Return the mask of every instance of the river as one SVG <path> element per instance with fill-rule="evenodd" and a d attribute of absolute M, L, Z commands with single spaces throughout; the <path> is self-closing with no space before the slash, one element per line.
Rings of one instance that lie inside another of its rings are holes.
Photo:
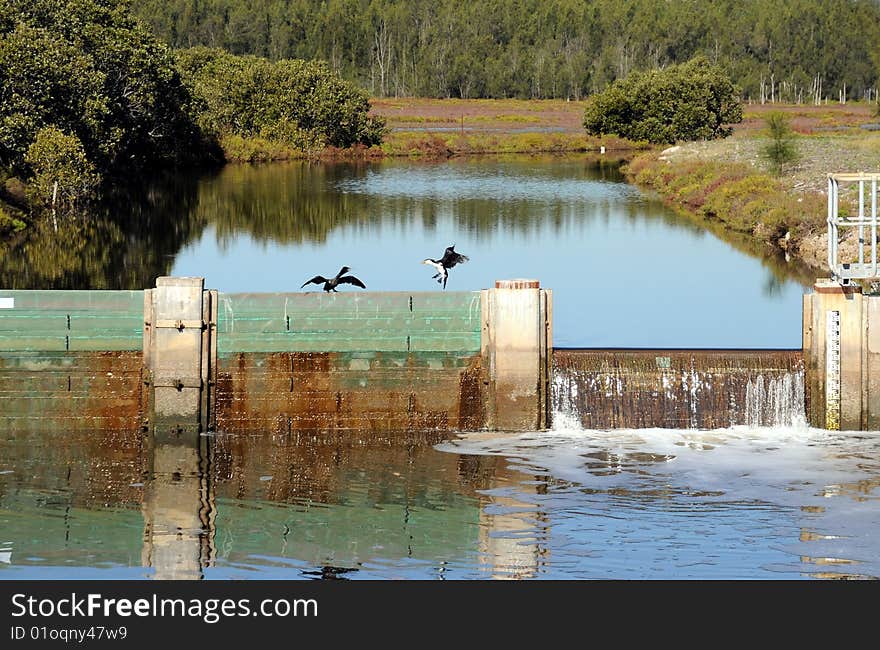
<path fill-rule="evenodd" d="M 510 435 L 468 434 L 446 439 L 431 432 L 389 437 L 206 434 L 195 449 L 128 433 L 0 435 L 0 578 L 284 578 L 463 579 L 482 578 L 859 578 L 880 576 L 880 554 L 874 541 L 880 529 L 880 455 L 874 434 L 832 433 L 795 426 L 717 430 L 581 430 L 572 414 L 559 411 L 552 431 Z M 503 278 L 532 277 L 554 291 L 554 345 L 562 347 L 800 348 L 801 296 L 811 277 L 781 260 L 762 258 L 743 241 L 720 238 L 624 182 L 616 163 L 593 159 L 480 158 L 427 163 L 403 161 L 334 165 L 300 163 L 228 167 L 216 174 L 154 181 L 104 207 L 100 215 L 41 229 L 8 247 L 0 263 L 0 285 L 9 288 L 146 288 L 159 274 L 200 275 L 221 291 L 296 291 L 305 279 L 349 265 L 371 290 L 439 290 L 420 261 L 453 244 L 471 260 L 451 271 L 448 290 L 477 290 Z"/>

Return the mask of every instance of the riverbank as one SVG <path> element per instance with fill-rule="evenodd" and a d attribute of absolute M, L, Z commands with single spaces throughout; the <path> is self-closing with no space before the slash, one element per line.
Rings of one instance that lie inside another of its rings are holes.
<path fill-rule="evenodd" d="M 459 99 L 390 98 L 371 100 L 372 113 L 385 119 L 388 129 L 381 148 L 385 156 L 422 157 L 435 158 L 459 155 L 523 153 L 527 154 L 548 153 L 558 154 L 608 151 L 630 151 L 647 149 L 648 145 L 630 142 L 616 137 L 596 137 L 587 135 L 582 127 L 585 101 L 496 99 L 463 100 Z"/>
<path fill-rule="evenodd" d="M 786 260 L 807 265 L 819 276 L 827 275 L 826 260 L 827 173 L 877 171 L 880 166 L 880 133 L 860 127 L 877 121 L 870 106 L 862 104 L 814 107 L 794 106 L 771 106 L 746 107 L 744 123 L 736 126 L 732 137 L 724 140 L 687 143 L 638 155 L 623 169 L 630 182 L 654 191 L 679 212 L 696 220 L 721 225 L 724 230 L 749 236 L 771 254 L 783 255 Z M 762 118 L 771 110 L 780 110 L 788 116 L 794 129 L 798 160 L 776 176 L 760 152 L 765 141 Z M 853 233 L 842 244 L 842 253 L 855 249 Z"/>
<path fill-rule="evenodd" d="M 371 102 L 371 115 L 383 118 L 388 127 L 382 144 L 369 147 L 358 146 L 342 149 L 332 147 L 315 151 L 296 150 L 277 142 L 263 139 L 226 136 L 220 138 L 220 145 L 228 162 L 260 162 L 311 159 L 328 161 L 371 160 L 389 157 L 409 157 L 438 159 L 461 155 L 500 154 L 582 153 L 619 152 L 643 151 L 649 148 L 648 144 L 631 142 L 614 136 L 598 137 L 586 135 L 582 125 L 585 102 L 557 100 L 477 99 L 473 100 L 414 98 L 373 98 Z"/>

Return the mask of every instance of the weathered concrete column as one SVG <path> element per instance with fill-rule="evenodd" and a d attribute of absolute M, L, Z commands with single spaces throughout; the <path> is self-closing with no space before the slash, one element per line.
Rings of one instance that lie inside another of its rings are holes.
<path fill-rule="evenodd" d="M 204 292 L 204 278 L 161 277 L 156 280 L 156 288 L 145 292 L 144 362 L 149 373 L 152 398 L 151 418 L 148 426 L 160 442 L 166 434 L 177 438 L 184 434 L 196 434 L 207 429 L 209 406 L 207 402 L 211 347 L 210 324 L 211 305 L 210 292 Z"/>
<path fill-rule="evenodd" d="M 817 280 L 813 294 L 804 295 L 803 345 L 806 370 L 806 386 L 809 399 L 808 419 L 811 425 L 819 428 L 849 430 L 880 430 L 880 296 L 865 296 L 858 285 L 843 285 L 833 280 Z"/>
<path fill-rule="evenodd" d="M 489 385 L 487 411 L 487 427 L 492 430 L 525 431 L 547 429 L 550 425 L 550 365 L 552 358 L 552 291 L 540 289 L 538 280 L 498 280 L 494 289 L 483 290 L 481 298 L 483 319 L 481 343 L 482 353 L 488 372 Z"/>

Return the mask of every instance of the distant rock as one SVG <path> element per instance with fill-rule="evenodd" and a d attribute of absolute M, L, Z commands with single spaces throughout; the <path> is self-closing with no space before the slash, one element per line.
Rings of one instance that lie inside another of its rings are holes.
<path fill-rule="evenodd" d="M 670 155 L 678 152 L 681 148 L 680 146 L 676 145 L 663 150 L 658 158 L 660 160 L 668 160 Z"/>

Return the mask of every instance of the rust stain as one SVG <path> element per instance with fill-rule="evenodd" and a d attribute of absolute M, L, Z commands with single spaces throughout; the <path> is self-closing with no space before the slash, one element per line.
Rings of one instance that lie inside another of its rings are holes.
<path fill-rule="evenodd" d="M 801 351 L 682 350 L 558 350 L 554 352 L 554 390 L 557 407 L 579 416 L 584 427 L 600 429 L 657 427 L 666 428 L 725 428 L 737 424 L 774 425 L 781 409 L 788 408 L 793 414 L 804 402 L 803 357 Z"/>
<path fill-rule="evenodd" d="M 0 388 L 4 393 L 4 407 L 0 412 L 0 427 L 7 431 L 88 431 L 96 434 L 102 431 L 138 431 L 144 411 L 144 389 L 140 351 L 85 352 L 74 351 L 42 354 L 26 354 L 4 353 L 0 358 Z"/>
<path fill-rule="evenodd" d="M 458 429 L 465 431 L 475 431 L 484 427 L 486 420 L 486 410 L 485 406 L 487 399 L 484 389 L 482 362 L 480 357 L 476 357 L 465 371 L 461 373 L 459 385 L 459 394 Z"/>
<path fill-rule="evenodd" d="M 281 353 L 243 353 L 219 360 L 217 398 L 217 429 L 228 432 L 266 432 L 294 435 L 319 431 L 322 435 L 359 430 L 371 438 L 393 432 L 411 432 L 421 430 L 458 430 L 465 427 L 477 429 L 482 425 L 480 366 L 478 353 L 464 365 L 452 355 L 444 353 L 376 353 L 352 356 L 346 353 L 285 352 Z"/>

